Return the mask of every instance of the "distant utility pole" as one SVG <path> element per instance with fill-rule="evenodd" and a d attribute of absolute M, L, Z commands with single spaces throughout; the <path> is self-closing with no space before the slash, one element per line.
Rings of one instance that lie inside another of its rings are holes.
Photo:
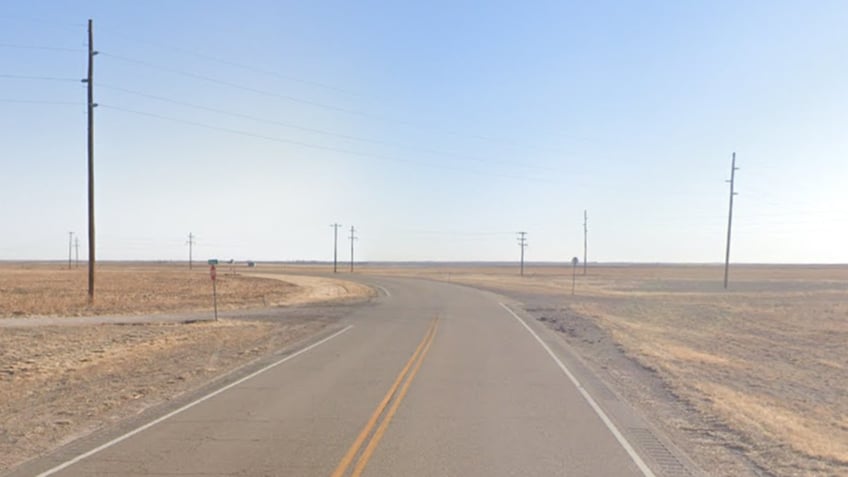
<path fill-rule="evenodd" d="M 333 272 L 337 274 L 337 269 L 338 253 L 337 249 L 338 243 L 338 230 L 342 224 L 334 223 L 330 225 L 334 230 L 334 244 L 333 267 Z"/>
<path fill-rule="evenodd" d="M 75 256 L 75 268 L 79 268 L 79 238 L 75 236 L 74 240 Z"/>
<path fill-rule="evenodd" d="M 68 269 L 70 270 L 72 267 L 72 259 L 73 237 L 73 232 L 69 232 L 68 253 Z"/>
<path fill-rule="evenodd" d="M 186 243 L 189 247 L 189 265 L 190 271 L 193 267 L 193 246 L 196 242 L 195 240 L 195 236 L 190 232 L 188 236 L 188 240 Z"/>
<path fill-rule="evenodd" d="M 81 80 L 87 84 L 87 133 L 88 179 L 88 234 L 89 256 L 88 287 L 89 302 L 93 303 L 95 286 L 95 232 L 94 209 L 94 109 L 97 105 L 94 101 L 93 89 L 94 71 L 94 57 L 98 52 L 94 50 L 93 39 L 93 22 L 89 18 L 88 23 L 88 71 L 87 78 Z"/>
<path fill-rule="evenodd" d="M 355 236 L 355 227 L 351 225 L 350 232 L 350 272 L 352 273 L 354 270 L 354 242 L 359 238 Z"/>
<path fill-rule="evenodd" d="M 726 290 L 728 285 L 729 263 L 730 256 L 731 234 L 734 198 L 737 194 L 735 191 L 735 171 L 739 169 L 735 165 L 736 154 L 733 152 L 732 157 L 731 178 L 727 181 L 730 185 L 729 211 L 728 218 L 727 236 L 724 275 L 724 287 Z"/>
<path fill-rule="evenodd" d="M 583 269 L 583 275 L 586 275 L 587 269 L 587 224 L 588 221 L 587 210 L 584 209 L 584 221 L 583 225 L 584 231 L 584 246 Z"/>
<path fill-rule="evenodd" d="M 523 276 L 524 274 L 524 255 L 525 249 L 527 245 L 527 241 L 526 236 L 527 232 L 522 231 L 516 233 L 519 235 L 518 242 L 521 250 L 520 261 L 520 275 Z"/>

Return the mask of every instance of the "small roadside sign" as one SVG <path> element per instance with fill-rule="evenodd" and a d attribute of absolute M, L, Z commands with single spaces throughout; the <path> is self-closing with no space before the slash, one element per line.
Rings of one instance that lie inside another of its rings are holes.
<path fill-rule="evenodd" d="M 219 320 L 218 319 L 217 312 L 217 297 L 216 282 L 217 274 L 216 267 L 213 263 L 210 266 L 210 277 L 212 282 L 213 288 L 213 295 L 214 317 L 215 321 Z"/>
<path fill-rule="evenodd" d="M 219 263 L 218 259 L 208 259 L 208 264 L 211 265 L 217 265 Z"/>

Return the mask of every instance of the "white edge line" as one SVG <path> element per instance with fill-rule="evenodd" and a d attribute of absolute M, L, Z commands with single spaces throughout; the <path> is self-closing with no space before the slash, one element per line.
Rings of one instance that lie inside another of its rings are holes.
<path fill-rule="evenodd" d="M 384 293 L 386 297 L 391 297 L 391 293 L 384 287 L 380 285 L 374 285 Z"/>
<path fill-rule="evenodd" d="M 214 391 L 190 403 L 183 406 L 137 428 L 61 464 L 37 475 L 37 477 L 45 477 L 51 475 L 95 454 L 148 429 L 213 397 L 252 378 L 285 362 L 311 350 L 351 329 L 353 325 L 348 326 L 323 339 L 285 357 L 258 370 L 236 381 Z"/>
<path fill-rule="evenodd" d="M 563 372 L 576 387 L 584 399 L 591 407 L 631 458 L 636 465 L 645 477 L 655 477 L 654 473 L 645 463 L 620 431 L 572 373 L 550 348 L 529 325 L 504 303 L 499 304 L 510 313 L 539 343 L 556 363 Z"/>

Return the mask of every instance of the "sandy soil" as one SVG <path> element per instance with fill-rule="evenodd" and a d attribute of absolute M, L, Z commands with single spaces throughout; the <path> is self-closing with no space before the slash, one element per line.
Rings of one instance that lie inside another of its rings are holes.
<path fill-rule="evenodd" d="M 305 338 L 323 329 L 331 321 L 311 318 L 278 322 L 228 320 L 187 324 L 175 324 L 72 326 L 3 329 L 0 339 L 0 474 L 19 463 L 48 451 L 57 446 L 204 384 L 213 378 L 288 344 Z"/>
<path fill-rule="evenodd" d="M 0 264 L 0 317 L 117 315 L 199 311 L 212 310 L 212 288 L 207 267 L 198 266 L 190 272 L 185 266 L 163 264 L 159 265 L 134 265 L 107 263 L 97 267 L 95 304 L 89 305 L 87 297 L 87 271 L 81 268 L 68 270 L 63 264 Z M 218 272 L 217 292 L 219 310 L 228 310 L 367 298 L 373 291 L 361 285 L 326 278 L 286 276 L 271 280 L 258 273 L 247 273 L 248 268 L 232 269 L 237 273 L 231 273 L 228 265 L 220 265 Z"/>
<path fill-rule="evenodd" d="M 732 268 L 730 290 L 722 290 L 722 268 L 702 266 L 650 267 L 594 267 L 585 278 L 578 274 L 575 297 L 571 296 L 571 269 L 531 268 L 525 277 L 519 277 L 516 269 L 491 267 L 461 268 L 370 269 L 370 273 L 429 277 L 497 290 L 521 299 L 531 311 L 540 302 L 548 307 L 536 314 L 574 343 L 607 375 L 631 373 L 614 379 L 654 418 L 692 458 L 712 475 L 739 475 L 746 472 L 769 475 L 848 475 L 848 353 L 848 267 L 788 267 L 749 266 Z M 639 366 L 619 369 L 611 355 L 622 352 Z M 664 389 L 652 390 L 644 383 L 657 377 Z M 732 462 L 735 454 L 750 464 Z M 604 349 L 605 338 L 612 344 Z"/>

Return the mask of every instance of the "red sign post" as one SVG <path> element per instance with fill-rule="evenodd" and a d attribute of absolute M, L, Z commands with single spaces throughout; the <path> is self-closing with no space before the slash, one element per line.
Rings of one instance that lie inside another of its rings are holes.
<path fill-rule="evenodd" d="M 213 295 L 214 317 L 215 321 L 219 320 L 218 319 L 217 310 L 217 298 L 216 285 L 217 279 L 216 281 L 217 276 L 216 267 L 215 265 L 210 265 L 210 276 L 213 286 Z"/>

